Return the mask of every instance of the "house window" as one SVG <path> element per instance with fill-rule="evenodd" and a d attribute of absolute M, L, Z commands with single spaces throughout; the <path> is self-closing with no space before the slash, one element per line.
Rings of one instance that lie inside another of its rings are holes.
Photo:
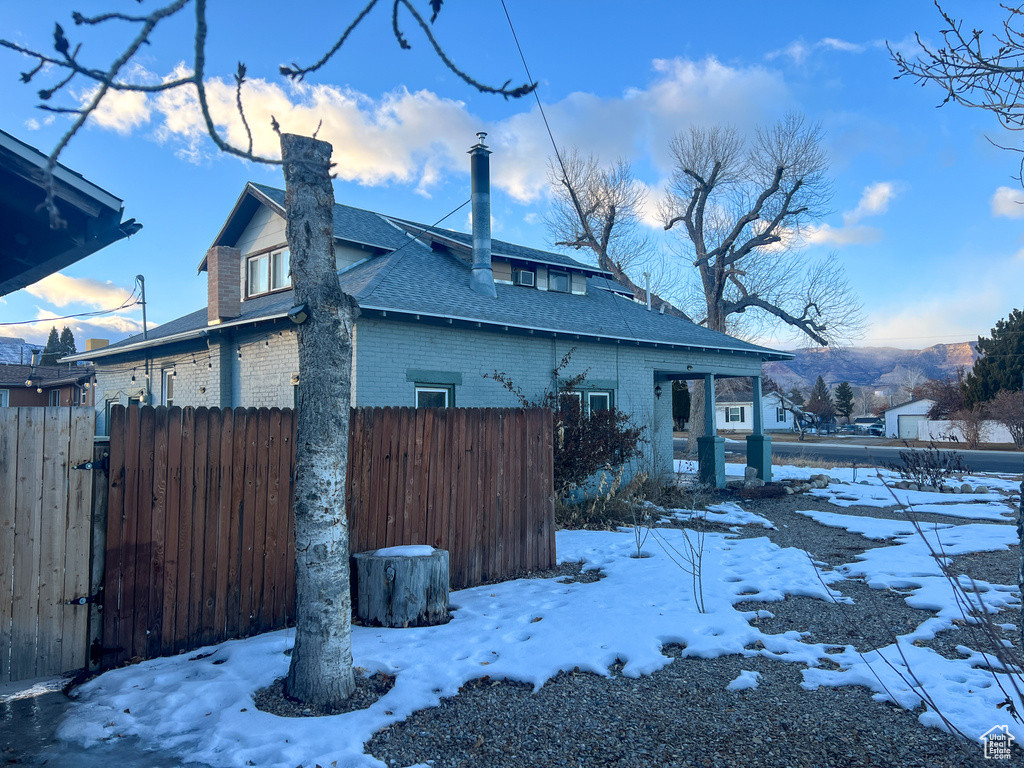
<path fill-rule="evenodd" d="M 290 287 L 290 256 L 289 251 L 285 249 L 248 258 L 248 291 L 247 295 L 251 297 Z"/>
<path fill-rule="evenodd" d="M 744 420 L 745 410 L 743 406 L 726 407 L 726 422 L 743 422 Z"/>
<path fill-rule="evenodd" d="M 777 411 L 776 416 L 776 421 L 780 423 L 786 422 L 787 418 L 786 415 L 786 411 L 783 407 L 779 407 L 775 410 Z"/>
<path fill-rule="evenodd" d="M 49 406 L 60 406 L 60 393 L 59 389 L 54 389 L 49 391 Z"/>
<path fill-rule="evenodd" d="M 175 369 L 165 369 L 162 373 L 162 391 L 161 404 L 169 407 L 173 407 L 174 393 Z"/>
<path fill-rule="evenodd" d="M 454 386 L 426 384 L 415 384 L 415 402 L 417 408 L 427 408 L 434 407 L 441 408 L 454 407 Z"/>
<path fill-rule="evenodd" d="M 88 390 L 82 389 L 80 392 L 80 404 L 84 406 L 88 404 Z"/>
<path fill-rule="evenodd" d="M 588 393 L 588 405 L 591 413 L 607 410 L 611 408 L 612 402 L 611 392 L 607 391 L 592 391 Z"/>
<path fill-rule="evenodd" d="M 9 389 L 0 389 L 0 407 L 9 407 Z"/>
<path fill-rule="evenodd" d="M 570 278 L 567 272 L 555 270 L 548 270 L 548 291 L 563 292 L 569 293 L 570 289 Z"/>

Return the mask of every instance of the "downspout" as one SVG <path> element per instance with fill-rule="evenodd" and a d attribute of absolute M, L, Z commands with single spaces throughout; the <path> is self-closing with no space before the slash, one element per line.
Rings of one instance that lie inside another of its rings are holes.
<path fill-rule="evenodd" d="M 480 131 L 477 135 L 479 142 L 468 151 L 471 156 L 471 199 L 472 221 L 472 253 L 473 259 L 470 278 L 470 289 L 486 297 L 496 297 L 496 292 L 491 263 L 490 203 L 489 184 L 489 157 L 491 153 L 484 143 L 487 134 Z"/>

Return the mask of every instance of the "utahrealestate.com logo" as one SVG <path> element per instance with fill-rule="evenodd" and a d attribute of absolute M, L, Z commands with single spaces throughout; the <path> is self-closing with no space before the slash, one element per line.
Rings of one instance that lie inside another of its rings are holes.
<path fill-rule="evenodd" d="M 1000 725 L 992 728 L 980 737 L 984 744 L 984 757 L 987 759 L 1010 759 L 1011 755 L 1012 743 L 1015 738 L 1009 731 L 1008 725 Z"/>

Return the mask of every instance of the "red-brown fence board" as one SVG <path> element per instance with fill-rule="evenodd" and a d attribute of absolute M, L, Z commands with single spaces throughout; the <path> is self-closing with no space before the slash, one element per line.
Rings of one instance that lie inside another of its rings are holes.
<path fill-rule="evenodd" d="M 104 618 L 104 666 L 112 666 L 129 659 L 190 650 L 206 644 L 286 626 L 294 617 L 294 553 L 293 522 L 296 418 L 292 409 L 125 408 L 114 406 L 111 418 L 108 531 Z M 396 545 L 427 544 L 449 550 L 451 587 L 462 588 L 554 565 L 551 412 L 546 410 L 376 408 L 352 410 L 346 495 L 352 552 Z"/>

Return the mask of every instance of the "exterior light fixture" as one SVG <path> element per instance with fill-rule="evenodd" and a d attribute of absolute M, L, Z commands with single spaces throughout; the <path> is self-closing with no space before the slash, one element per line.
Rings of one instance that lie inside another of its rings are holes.
<path fill-rule="evenodd" d="M 660 384 L 658 384 L 657 386 L 656 384 L 654 391 L 656 398 L 660 400 L 660 398 L 662 394 L 662 388 Z"/>
<path fill-rule="evenodd" d="M 136 378 L 134 370 L 134 368 L 132 374 L 130 381 L 131 385 L 135 385 L 136 383 Z"/>
<path fill-rule="evenodd" d="M 308 309 L 306 304 L 301 304 L 289 309 L 288 316 L 291 321 L 296 324 L 301 324 L 308 319 Z"/>
<path fill-rule="evenodd" d="M 693 370 L 693 366 L 691 365 L 687 365 L 687 371 L 691 371 Z"/>
<path fill-rule="evenodd" d="M 37 387 L 36 390 L 37 393 L 41 394 L 43 391 L 44 390 L 40 387 Z"/>
<path fill-rule="evenodd" d="M 242 359 L 242 353 L 241 348 L 238 348 L 237 353 L 237 359 L 240 360 Z"/>
<path fill-rule="evenodd" d="M 27 387 L 31 387 L 33 384 L 32 380 L 30 378 L 25 381 L 25 386 Z"/>

